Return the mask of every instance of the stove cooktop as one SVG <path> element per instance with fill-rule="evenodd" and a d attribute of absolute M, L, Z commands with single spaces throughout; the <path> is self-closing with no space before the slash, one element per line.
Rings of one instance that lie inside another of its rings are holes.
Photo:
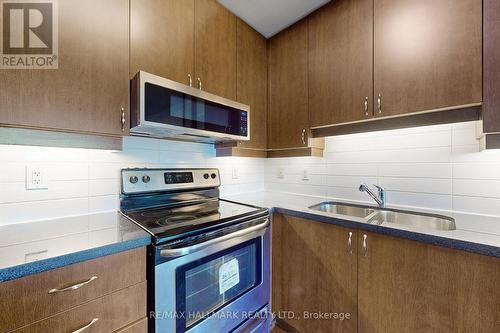
<path fill-rule="evenodd" d="M 140 209 L 131 211 L 121 212 L 127 217 L 143 228 L 153 236 L 154 243 L 157 244 L 199 234 L 224 227 L 233 224 L 238 220 L 247 216 L 253 216 L 267 211 L 266 209 L 225 201 L 220 199 L 183 205 Z"/>

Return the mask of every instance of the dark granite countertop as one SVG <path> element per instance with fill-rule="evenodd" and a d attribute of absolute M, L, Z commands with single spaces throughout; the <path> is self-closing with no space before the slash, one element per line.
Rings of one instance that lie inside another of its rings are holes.
<path fill-rule="evenodd" d="M 223 199 L 269 208 L 274 212 L 303 218 L 324 223 L 329 223 L 352 228 L 418 241 L 430 244 L 452 248 L 500 258 L 500 217 L 448 211 L 437 211 L 403 207 L 391 207 L 400 209 L 449 216 L 455 219 L 456 229 L 451 231 L 433 230 L 422 228 L 412 228 L 394 224 L 386 225 L 369 224 L 365 219 L 317 211 L 308 207 L 326 201 L 339 201 L 350 202 L 345 200 L 322 197 L 283 193 L 279 192 L 267 191 L 228 196 Z"/>
<path fill-rule="evenodd" d="M 0 226 L 0 282 L 6 281 L 76 263 L 147 245 L 151 242 L 150 235 L 117 212 L 95 214 Z"/>

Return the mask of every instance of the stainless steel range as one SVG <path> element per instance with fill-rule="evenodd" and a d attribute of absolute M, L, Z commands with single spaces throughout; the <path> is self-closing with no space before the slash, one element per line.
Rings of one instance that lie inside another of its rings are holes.
<path fill-rule="evenodd" d="M 122 169 L 121 213 L 137 224 L 152 235 L 153 242 L 148 251 L 148 299 L 149 331 L 165 333 L 195 332 L 224 333 L 228 332 L 249 333 L 268 333 L 271 319 L 269 315 L 270 277 L 270 239 L 269 210 L 219 199 L 220 176 L 217 169 Z"/>

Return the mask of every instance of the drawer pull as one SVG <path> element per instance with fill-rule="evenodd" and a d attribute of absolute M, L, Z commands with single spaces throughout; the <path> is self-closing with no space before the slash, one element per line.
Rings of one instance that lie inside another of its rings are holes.
<path fill-rule="evenodd" d="M 55 293 L 69 291 L 76 290 L 89 283 L 97 279 L 99 277 L 95 276 L 92 276 L 91 278 L 86 281 L 70 286 L 66 288 L 60 289 L 53 289 L 49 290 L 48 294 L 53 294 Z"/>
<path fill-rule="evenodd" d="M 87 325 L 86 325 L 70 333 L 79 333 L 83 332 L 89 328 L 96 322 L 100 319 L 97 318 L 92 319 Z"/>

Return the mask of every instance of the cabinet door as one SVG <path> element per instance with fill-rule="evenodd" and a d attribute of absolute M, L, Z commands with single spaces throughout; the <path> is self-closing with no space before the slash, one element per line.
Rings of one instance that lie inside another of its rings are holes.
<path fill-rule="evenodd" d="M 377 234 L 359 232 L 358 287 L 358 333 L 406 332 L 411 333 L 456 332 L 498 332 L 500 301 L 500 290 L 497 285 L 500 280 L 500 259 L 470 253 Z M 364 234 L 367 235 L 367 256 L 365 256 L 362 244 Z"/>
<path fill-rule="evenodd" d="M 272 227 L 272 309 L 274 313 L 281 311 L 292 311 L 295 318 L 283 318 L 287 323 L 302 332 L 329 333 L 334 332 L 356 332 L 357 320 L 357 269 L 356 232 L 348 229 L 336 226 L 283 215 L 273 215 Z M 307 318 L 306 313 L 319 314 L 349 313 L 351 318 L 342 320 L 331 318 Z M 348 243 L 350 232 L 353 246 L 350 254 Z"/>
<path fill-rule="evenodd" d="M 215 0 L 195 0 L 195 65 L 196 79 L 201 78 L 202 89 L 217 95 L 234 100 L 236 99 L 236 17 Z M 198 81 L 196 85 L 198 88 Z"/>
<path fill-rule="evenodd" d="M 131 79 L 140 70 L 144 71 L 182 83 L 189 84 L 188 75 L 194 76 L 194 0 L 131 0 L 130 5 L 130 73 Z"/>
<path fill-rule="evenodd" d="M 250 105 L 250 141 L 244 141 L 240 142 L 240 146 L 245 148 L 260 149 L 267 149 L 267 46 L 267 42 L 265 38 L 249 26 L 244 22 L 238 19 L 237 26 L 237 101 L 245 104 Z"/>
<path fill-rule="evenodd" d="M 374 0 L 374 97 L 381 96 L 381 112 L 376 109 L 375 116 L 386 116 L 446 108 L 482 102 L 482 0 L 477 0 Z"/>
<path fill-rule="evenodd" d="M 129 6 L 128 0 L 110 0 L 106 1 L 94 0 L 83 1 L 75 0 L 58 1 L 58 31 L 59 69 L 41 70 L 0 70 L 0 123 L 14 126 L 117 135 L 122 135 L 121 108 L 125 111 L 128 124 L 129 85 L 128 68 L 129 37 L 128 28 Z"/>
<path fill-rule="evenodd" d="M 372 60 L 373 0 L 341 0 L 332 2 L 309 16 L 309 108 L 311 127 L 321 126 L 371 118 L 373 108 L 372 91 L 373 77 Z"/>
<path fill-rule="evenodd" d="M 271 39 L 269 43 L 269 135 L 268 145 L 272 149 L 303 147 L 307 146 L 307 139 L 302 135 L 303 131 L 307 132 L 309 128 L 308 99 L 307 56 L 308 35 L 307 20 L 295 24 Z"/>

